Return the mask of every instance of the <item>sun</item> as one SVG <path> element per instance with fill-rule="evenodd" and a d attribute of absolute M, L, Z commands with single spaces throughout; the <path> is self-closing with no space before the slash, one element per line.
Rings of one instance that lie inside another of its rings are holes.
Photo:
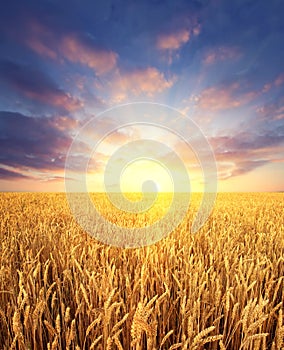
<path fill-rule="evenodd" d="M 167 170 L 158 162 L 151 159 L 141 159 L 133 162 L 129 164 L 125 167 L 123 172 L 120 178 L 121 188 L 123 192 L 142 192 L 143 190 L 146 192 L 173 192 L 173 185 L 172 178 Z"/>

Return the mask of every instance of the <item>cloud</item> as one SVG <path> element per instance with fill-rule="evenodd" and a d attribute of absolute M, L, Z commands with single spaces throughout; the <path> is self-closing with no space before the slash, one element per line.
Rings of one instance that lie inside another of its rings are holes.
<path fill-rule="evenodd" d="M 166 60 L 168 64 L 172 63 L 174 58 L 179 58 L 179 50 L 187 43 L 188 43 L 192 35 L 196 36 L 199 35 L 200 29 L 200 25 L 199 27 L 195 27 L 192 33 L 187 29 L 183 29 L 178 31 L 174 31 L 170 33 L 165 33 L 158 35 L 156 42 L 156 48 L 162 52 L 162 58 Z"/>
<path fill-rule="evenodd" d="M 113 101 L 120 102 L 127 99 L 130 94 L 137 96 L 143 94 L 150 97 L 162 92 L 167 89 L 171 88 L 174 83 L 174 77 L 167 79 L 164 73 L 160 72 L 157 68 L 151 67 L 136 69 L 124 72 L 117 72 L 116 78 L 109 84 L 112 90 L 113 96 Z"/>
<path fill-rule="evenodd" d="M 0 157 L 0 165 L 7 167 L 11 167 L 19 171 L 28 169 L 41 170 L 62 170 L 64 167 L 65 155 L 71 143 L 72 139 L 70 135 L 76 122 L 64 117 L 55 117 L 49 118 L 45 117 L 39 118 L 26 116 L 22 114 L 18 113 L 2 111 L 0 114 L 0 147 L 3 151 Z"/>
<path fill-rule="evenodd" d="M 266 84 L 261 88 L 253 90 L 247 90 L 248 82 L 240 83 L 242 82 L 224 83 L 219 84 L 204 89 L 198 96 L 194 96 L 197 107 L 204 111 L 211 111 L 213 112 L 237 108 L 247 104 L 266 93 L 274 86 L 275 87 L 279 86 L 284 83 L 284 75 L 280 74 L 271 82 Z M 282 100 L 282 105 L 277 104 L 277 106 L 272 104 L 257 108 L 257 111 L 268 117 L 270 112 L 275 114 L 275 119 L 283 119 L 283 109 L 280 108 L 284 105 Z"/>
<path fill-rule="evenodd" d="M 243 92 L 239 83 L 234 83 L 227 86 L 215 86 L 207 88 L 203 90 L 198 98 L 197 104 L 200 109 L 204 110 L 213 111 L 217 111 L 236 108 L 246 104 L 253 100 L 259 95 L 259 91 L 253 91 Z"/>
<path fill-rule="evenodd" d="M 203 59 L 203 63 L 207 65 L 215 64 L 215 63 L 229 60 L 233 60 L 237 59 L 241 56 L 241 52 L 239 48 L 235 47 L 231 47 L 221 46 L 222 47 L 215 48 L 207 51 Z"/>
<path fill-rule="evenodd" d="M 41 71 L 37 69 L 26 66 L 10 61 L 0 61 L 0 76 L 3 82 L 20 94 L 32 100 L 34 100 L 46 105 L 56 107 L 71 112 L 79 109 L 83 107 L 83 102 L 67 93 L 58 87 L 51 79 L 51 78 Z"/>
<path fill-rule="evenodd" d="M 101 75 L 110 71 L 116 66 L 117 60 L 118 55 L 112 51 L 108 51 L 104 49 L 95 48 L 86 42 L 83 41 L 74 35 L 68 35 L 70 36 L 65 36 L 61 39 L 60 48 L 60 52 L 62 56 L 72 62 L 79 63 L 85 65 L 94 70 L 96 74 Z"/>
<path fill-rule="evenodd" d="M 256 133 L 252 132 L 244 131 L 236 133 L 234 136 L 226 136 L 214 138 L 210 139 L 210 143 L 211 142 L 219 155 L 226 154 L 230 154 L 227 152 L 242 152 L 237 154 L 243 155 L 245 153 L 249 154 L 253 151 L 261 150 L 280 145 L 282 143 L 284 143 L 284 125 L 271 130 L 266 129 L 262 131 L 260 130 Z"/>
<path fill-rule="evenodd" d="M 231 176 L 236 176 L 245 174 L 252 171 L 257 168 L 269 163 L 269 160 L 249 160 L 245 161 L 237 163 L 237 166 L 234 168 Z"/>
<path fill-rule="evenodd" d="M 284 119 L 284 98 L 280 97 L 273 101 L 274 102 L 264 104 L 263 106 L 257 108 L 256 110 L 257 114 L 261 117 L 262 120 L 268 120 L 272 121 L 272 120 L 276 121 L 280 121 Z"/>
<path fill-rule="evenodd" d="M 33 19 L 29 26 L 29 34 L 25 40 L 26 44 L 39 55 L 55 60 L 67 60 L 74 63 L 78 63 L 91 69 L 94 70 L 97 75 L 102 75 L 112 70 L 117 64 L 118 55 L 114 52 L 98 46 L 88 37 L 84 37 L 74 33 L 56 33 Z"/>
<path fill-rule="evenodd" d="M 181 48 L 182 46 L 188 42 L 190 38 L 190 34 L 189 30 L 180 30 L 180 31 L 173 33 L 160 35 L 157 40 L 157 48 L 161 50 L 177 50 Z"/>
<path fill-rule="evenodd" d="M 218 176 L 219 180 L 226 180 L 230 178 L 235 177 L 242 175 L 244 175 L 256 169 L 269 163 L 271 162 L 268 160 L 248 160 L 246 161 L 240 161 L 236 163 L 237 162 L 231 161 L 219 161 L 218 164 Z"/>
<path fill-rule="evenodd" d="M 0 156 L 0 178 L 7 179 L 34 178 L 35 180 L 46 181 L 52 180 L 56 181 L 61 178 L 65 168 L 65 160 L 68 152 L 73 140 L 73 136 L 80 126 L 82 122 L 78 121 L 66 116 L 48 117 L 31 117 L 18 113 L 3 111 L 0 114 L 0 149 L 4 150 Z M 93 139 L 101 131 L 90 127 L 84 135 L 82 139 L 77 141 L 76 148 L 73 147 L 73 154 L 69 156 L 69 166 L 76 174 L 84 171 L 84 167 L 88 163 L 88 172 L 100 173 L 104 164 L 109 157 L 108 154 L 96 151 L 94 156 L 88 159 L 92 153 Z M 110 134 L 106 141 L 113 147 L 119 144 L 124 144 L 131 137 L 132 133 L 128 134 L 122 130 L 117 130 Z M 106 145 L 105 150 L 102 146 L 102 151 L 110 149 Z"/>
<path fill-rule="evenodd" d="M 57 48 L 54 44 L 56 40 L 53 32 L 47 29 L 44 25 L 33 19 L 29 21 L 27 31 L 28 31 L 27 35 L 23 40 L 27 45 L 29 47 L 38 54 L 42 56 L 47 57 L 51 59 L 58 59 L 59 54 Z"/>
<path fill-rule="evenodd" d="M 261 133 L 247 132 L 241 132 L 237 133 L 233 136 L 222 136 L 214 137 L 209 140 L 212 146 L 218 163 L 220 179 L 226 179 L 230 177 L 241 175 L 252 171 L 257 168 L 267 164 L 282 161 L 278 156 L 280 147 L 284 147 L 284 126 L 283 126 L 275 130 L 266 130 Z"/>
<path fill-rule="evenodd" d="M 281 86 L 284 82 L 284 73 L 280 73 L 273 81 L 266 83 L 263 87 L 262 92 L 265 93 L 269 92 L 273 87 L 277 87 Z"/>
<path fill-rule="evenodd" d="M 274 84 L 275 86 L 279 86 L 283 84 L 284 82 L 284 73 L 282 73 L 275 79 Z"/>
<path fill-rule="evenodd" d="M 15 180 L 16 179 L 24 179 L 28 177 L 24 175 L 15 171 L 6 169 L 0 166 L 0 179 L 4 180 L 9 179 Z"/>

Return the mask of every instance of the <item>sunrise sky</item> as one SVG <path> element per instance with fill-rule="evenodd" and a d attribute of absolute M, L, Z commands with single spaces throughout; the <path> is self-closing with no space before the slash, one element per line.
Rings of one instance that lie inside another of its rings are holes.
<path fill-rule="evenodd" d="M 64 172 L 66 155 L 77 130 L 94 117 L 108 108 L 127 103 L 146 101 L 169 105 L 190 117 L 200 128 L 212 146 L 217 162 L 219 191 L 284 191 L 284 2 L 280 0 L 263 1 L 247 0 L 211 0 L 82 1 L 75 0 L 23 1 L 0 2 L 0 191 L 64 191 Z M 108 137 L 95 156 L 96 170 L 92 175 L 93 191 L 101 181 L 105 163 L 115 149 L 133 139 L 142 139 L 152 131 L 132 126 L 130 130 L 121 130 Z M 167 170 L 143 160 L 133 168 L 125 171 L 124 190 L 135 190 L 134 181 L 138 175 L 153 173 L 161 182 L 159 190 L 168 190 Z M 159 140 L 180 153 L 186 164 L 194 168 L 194 162 L 177 140 L 154 129 L 151 138 Z M 198 171 L 191 170 L 197 185 L 202 182 Z M 82 141 L 88 147 L 88 139 Z"/>

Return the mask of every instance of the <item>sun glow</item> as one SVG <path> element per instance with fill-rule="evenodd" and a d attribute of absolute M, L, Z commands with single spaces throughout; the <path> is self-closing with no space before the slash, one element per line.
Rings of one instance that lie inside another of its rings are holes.
<path fill-rule="evenodd" d="M 120 179 L 122 192 L 139 192 L 143 191 L 148 192 L 173 192 L 174 188 L 173 184 L 172 179 L 169 173 L 162 165 L 155 161 L 146 159 L 141 159 L 127 165 L 124 170 L 122 174 Z"/>

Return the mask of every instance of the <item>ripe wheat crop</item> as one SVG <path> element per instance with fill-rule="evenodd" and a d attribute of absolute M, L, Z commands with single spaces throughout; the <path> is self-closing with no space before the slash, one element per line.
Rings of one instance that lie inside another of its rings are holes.
<path fill-rule="evenodd" d="M 152 246 L 133 249 L 125 249 L 103 245 L 87 234 L 79 227 L 71 214 L 64 194 L 2 193 L 0 197 L 1 236 L 0 257 L 0 349 L 83 349 L 155 350 L 192 349 L 228 349 L 239 350 L 268 349 L 279 350 L 284 348 L 284 317 L 283 313 L 284 295 L 284 194 L 219 194 L 213 213 L 203 227 L 194 235 L 189 231 L 201 197 L 195 194 L 187 216 L 172 234 Z M 129 225 L 127 218 L 104 205 L 106 216 L 122 225 Z M 156 212 L 137 215 L 134 219 L 141 223 L 151 221 Z"/>

